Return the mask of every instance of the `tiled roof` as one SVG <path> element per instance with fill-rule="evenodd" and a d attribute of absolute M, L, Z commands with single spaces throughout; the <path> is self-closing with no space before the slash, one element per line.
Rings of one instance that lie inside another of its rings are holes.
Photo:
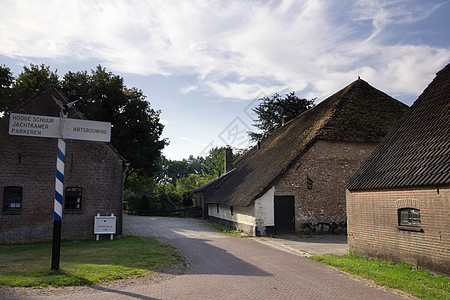
<path fill-rule="evenodd" d="M 241 206 L 249 206 L 275 184 L 278 179 L 312 146 L 317 139 L 370 142 L 379 142 L 404 113 L 408 107 L 384 93 L 376 89 L 363 80 L 358 79 L 346 87 L 300 115 L 277 130 L 261 141 L 259 150 L 255 147 L 246 152 L 241 158 L 236 161 L 233 172 L 227 175 L 205 202 Z"/>
<path fill-rule="evenodd" d="M 436 77 L 418 98 L 408 112 L 395 128 L 383 141 L 349 181 L 347 188 L 351 190 L 422 186 L 450 183 L 450 64 L 438 73 Z"/>

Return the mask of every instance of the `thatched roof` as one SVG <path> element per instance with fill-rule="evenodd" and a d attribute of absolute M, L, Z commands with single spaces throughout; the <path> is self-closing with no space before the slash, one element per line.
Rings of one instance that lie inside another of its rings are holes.
<path fill-rule="evenodd" d="M 350 180 L 347 186 L 349 190 L 425 186 L 450 183 L 450 63 L 444 69 L 437 73 L 435 78 L 414 103 L 408 112 L 395 128 L 388 135 Z"/>
<path fill-rule="evenodd" d="M 285 172 L 319 139 L 345 141 L 379 142 L 409 107 L 371 86 L 365 81 L 358 79 L 346 87 L 300 115 L 277 130 L 261 141 L 259 150 L 255 146 L 236 161 L 233 172 L 224 178 L 205 202 L 238 206 L 248 206 L 270 189 Z"/>

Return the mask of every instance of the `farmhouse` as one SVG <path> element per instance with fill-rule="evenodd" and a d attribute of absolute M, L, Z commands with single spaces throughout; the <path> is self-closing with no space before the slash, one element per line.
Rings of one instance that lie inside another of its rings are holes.
<path fill-rule="evenodd" d="M 438 272 L 450 274 L 450 100 L 450 63 L 440 72 L 414 103 L 408 112 L 395 128 L 387 136 L 350 180 L 347 187 L 348 241 L 350 251 L 365 255 L 401 262 Z"/>
<path fill-rule="evenodd" d="M 55 182 L 58 142 L 56 138 L 41 137 L 43 131 L 59 116 L 60 110 L 53 97 L 66 104 L 70 102 L 56 86 L 48 85 L 13 112 L 21 114 L 19 118 L 13 121 L 14 128 L 22 133 L 35 136 L 18 136 L 9 134 L 9 117 L 0 120 L 0 199 L 2 207 L 0 217 L 0 244 L 19 243 L 52 240 L 55 188 Z M 122 197 L 123 175 L 125 168 L 125 161 L 109 143 L 75 140 L 67 140 L 65 161 L 62 230 L 62 239 L 94 238 L 94 216 L 114 214 L 117 218 L 116 233 L 121 235 L 122 225 Z M 32 115 L 43 116 L 36 127 L 29 126 L 25 119 Z M 80 118 L 80 114 L 72 106 L 68 114 L 68 118 Z"/>
<path fill-rule="evenodd" d="M 296 231 L 303 232 L 316 232 L 320 231 L 333 232 L 346 231 L 346 221 L 345 184 L 348 180 L 407 109 L 407 106 L 371 86 L 363 80 L 359 79 L 302 114 L 275 131 L 247 152 L 231 166 L 229 162 L 228 172 L 194 192 L 195 204 L 202 206 L 210 219 L 236 228 L 253 235 L 262 235 L 283 233 Z"/>

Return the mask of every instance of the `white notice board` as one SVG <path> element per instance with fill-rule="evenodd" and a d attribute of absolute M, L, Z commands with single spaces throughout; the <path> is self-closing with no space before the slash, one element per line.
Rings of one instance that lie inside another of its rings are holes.
<path fill-rule="evenodd" d="M 96 217 L 95 215 L 94 230 L 94 234 L 115 234 L 116 232 L 116 217 L 114 216 L 101 216 L 97 215 Z"/>

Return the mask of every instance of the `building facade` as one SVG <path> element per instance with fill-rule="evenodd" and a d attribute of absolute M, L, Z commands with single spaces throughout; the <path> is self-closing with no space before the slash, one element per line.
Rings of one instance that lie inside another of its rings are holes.
<path fill-rule="evenodd" d="M 58 143 L 57 139 L 38 137 L 8 135 L 9 117 L 4 117 L 0 122 L 0 188 L 2 208 L 0 216 L 0 244 L 25 243 L 52 240 L 56 167 Z M 116 218 L 116 234 L 122 234 L 122 204 L 123 174 L 125 170 L 125 161 L 109 143 L 74 140 L 66 140 L 66 146 L 62 226 L 62 239 L 88 239 L 94 237 L 94 216 L 115 214 Z M 14 112 L 34 115 L 59 116 L 60 109 L 53 99 L 53 97 L 65 103 L 70 102 L 56 86 L 47 86 Z M 77 117 L 77 112 L 73 107 L 69 112 L 69 118 Z"/>
<path fill-rule="evenodd" d="M 405 116 L 387 136 L 351 179 L 347 186 L 348 243 L 350 251 L 365 255 L 408 264 L 441 273 L 450 274 L 450 100 L 450 65 L 447 65 L 417 99 Z"/>
<path fill-rule="evenodd" d="M 352 83 L 272 133 L 235 162 L 231 171 L 225 174 L 213 184 L 198 188 L 195 193 L 204 193 L 203 200 L 208 206 L 208 217 L 214 221 L 233 226 L 252 235 L 262 235 L 292 232 L 346 232 L 346 220 L 345 184 L 395 123 L 406 110 L 407 106 L 371 86 L 365 81 L 359 79 Z"/>

